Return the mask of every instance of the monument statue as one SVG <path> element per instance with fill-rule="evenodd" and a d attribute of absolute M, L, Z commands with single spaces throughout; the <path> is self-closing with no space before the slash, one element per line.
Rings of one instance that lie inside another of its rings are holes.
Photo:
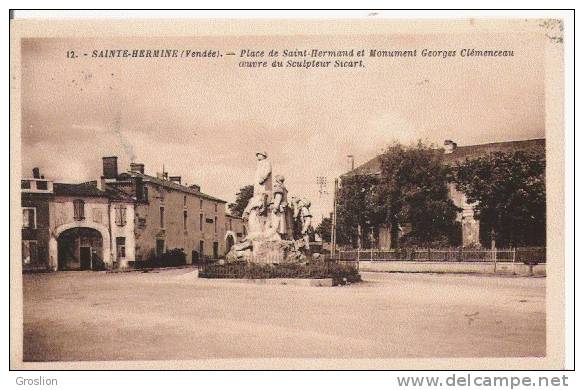
<path fill-rule="evenodd" d="M 310 210 L 311 202 L 305 199 L 299 202 L 300 209 L 299 214 L 301 226 L 301 232 L 305 250 L 310 251 L 310 237 L 312 217 Z"/>
<path fill-rule="evenodd" d="M 247 226 L 247 236 L 233 246 L 227 257 L 228 261 L 244 260 L 249 262 L 270 263 L 293 262 L 304 261 L 310 252 L 309 239 L 309 234 L 311 226 L 310 201 L 293 197 L 291 203 L 288 202 L 288 191 L 284 183 L 285 179 L 283 175 L 276 175 L 272 183 L 272 168 L 265 152 L 257 152 L 256 156 L 258 161 L 254 181 L 254 193 L 244 211 L 242 216 Z"/>
<path fill-rule="evenodd" d="M 258 162 L 255 175 L 254 188 L 254 195 L 261 193 L 267 193 L 271 192 L 272 182 L 272 168 L 266 152 L 257 152 L 256 155 Z"/>

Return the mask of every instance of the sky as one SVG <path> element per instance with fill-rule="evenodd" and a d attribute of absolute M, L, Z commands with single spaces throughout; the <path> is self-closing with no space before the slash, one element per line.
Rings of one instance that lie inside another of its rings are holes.
<path fill-rule="evenodd" d="M 164 168 L 172 176 L 182 176 L 183 183 L 200 185 L 203 192 L 232 202 L 239 188 L 252 182 L 256 165 L 255 151 L 267 151 L 275 173 L 285 176 L 289 194 L 311 199 L 316 220 L 332 211 L 333 179 L 347 171 L 347 155 L 353 155 L 357 166 L 371 159 L 393 141 L 412 143 L 420 138 L 440 146 L 446 138 L 463 145 L 545 137 L 543 42 L 528 33 L 508 34 L 476 34 L 439 34 L 343 36 L 279 36 L 154 38 L 28 39 L 22 41 L 22 168 L 26 177 L 34 166 L 40 167 L 45 176 L 58 182 L 77 182 L 100 179 L 101 157 L 117 155 L 119 170 L 127 170 L 131 161 L 144 163 L 147 174 L 155 175 Z M 503 58 L 365 58 L 365 68 L 337 69 L 251 69 L 238 67 L 240 49 L 279 49 L 412 49 L 453 50 L 465 48 L 514 50 L 515 56 Z M 155 59 L 93 58 L 79 54 L 97 50 L 118 48 L 141 49 L 171 48 L 199 50 L 214 49 L 237 54 L 214 59 Z M 327 177 L 326 193 L 319 194 L 318 176 Z M 68 50 L 74 50 L 80 57 L 73 59 L 65 57 Z"/>

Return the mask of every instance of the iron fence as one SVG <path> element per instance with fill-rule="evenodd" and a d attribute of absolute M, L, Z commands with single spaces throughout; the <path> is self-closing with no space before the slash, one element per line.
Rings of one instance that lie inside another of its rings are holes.
<path fill-rule="evenodd" d="M 330 258 L 340 261 L 421 261 L 446 262 L 518 262 L 529 264 L 537 264 L 546 262 L 546 247 L 531 247 L 529 248 L 507 248 L 487 249 L 481 248 L 477 249 L 457 248 L 408 248 L 388 250 L 372 249 L 363 249 L 339 250 Z"/>

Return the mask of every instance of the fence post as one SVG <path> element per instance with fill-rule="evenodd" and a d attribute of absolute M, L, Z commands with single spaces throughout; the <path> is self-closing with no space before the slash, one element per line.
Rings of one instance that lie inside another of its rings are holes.
<path fill-rule="evenodd" d="M 359 263 L 360 257 L 360 248 L 357 248 L 357 260 Z"/>
<path fill-rule="evenodd" d="M 516 269 L 515 265 L 516 257 L 516 247 L 513 248 L 512 261 L 512 271 L 513 275 L 516 275 Z"/>
<path fill-rule="evenodd" d="M 373 246 L 371 249 L 371 261 L 373 261 Z"/>
<path fill-rule="evenodd" d="M 494 262 L 494 272 L 496 275 L 497 269 L 497 251 L 496 247 L 492 249 L 492 258 Z"/>
<path fill-rule="evenodd" d="M 428 252 L 427 261 L 429 261 L 431 260 L 431 248 L 428 248 L 427 254 Z"/>

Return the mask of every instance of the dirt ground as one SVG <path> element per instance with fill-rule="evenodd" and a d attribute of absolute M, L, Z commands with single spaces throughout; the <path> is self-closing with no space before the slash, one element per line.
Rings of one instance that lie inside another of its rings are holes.
<path fill-rule="evenodd" d="M 24 359 L 30 361 L 139 360 L 222 358 L 384 358 L 429 357 L 520 357 L 545 355 L 545 278 L 524 278 L 459 275 L 363 273 L 364 283 L 340 287 L 305 287 L 285 285 L 259 285 L 199 279 L 191 269 L 175 269 L 145 273 L 65 272 L 23 275 L 24 303 Z"/>

